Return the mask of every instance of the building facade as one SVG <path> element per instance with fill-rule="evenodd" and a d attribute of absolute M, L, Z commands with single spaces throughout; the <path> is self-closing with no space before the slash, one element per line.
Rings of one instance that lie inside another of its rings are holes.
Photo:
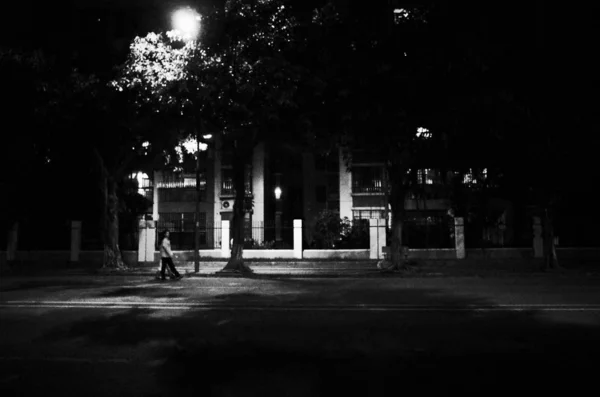
<path fill-rule="evenodd" d="M 274 242 L 291 246 L 293 219 L 302 219 L 304 246 L 311 247 L 318 215 L 326 210 L 338 212 L 341 218 L 347 218 L 352 221 L 362 219 L 391 219 L 391 213 L 386 194 L 387 186 L 384 163 L 363 153 L 355 153 L 350 168 L 340 151 L 325 155 L 298 149 L 275 148 L 260 144 L 253 149 L 252 163 L 246 170 L 246 195 L 253 200 L 253 207 L 246 212 L 246 240 L 263 248 Z M 200 211 L 199 224 L 201 248 L 208 249 L 221 247 L 221 220 L 232 220 L 235 191 L 233 187 L 232 156 L 218 141 L 207 151 L 202 153 L 200 184 Z M 155 171 L 153 177 L 153 196 L 152 218 L 157 221 L 159 230 L 171 229 L 173 245 L 178 249 L 193 249 L 194 225 L 196 202 L 196 176 L 193 170 L 177 172 Z M 413 246 L 444 246 L 452 243 L 452 232 L 446 229 L 453 223 L 449 214 L 451 203 L 444 188 L 444 181 L 440 173 L 430 169 L 418 170 L 421 194 L 407 197 L 405 203 L 407 214 L 406 241 Z M 489 239 L 501 246 L 512 216 L 508 207 L 499 222 L 505 225 L 487 231 Z"/>

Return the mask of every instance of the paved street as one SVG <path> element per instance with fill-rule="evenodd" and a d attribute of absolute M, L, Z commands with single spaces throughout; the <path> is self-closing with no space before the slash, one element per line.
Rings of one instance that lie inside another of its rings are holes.
<path fill-rule="evenodd" d="M 412 389 L 422 392 L 472 392 L 558 391 L 580 392 L 594 385 L 600 350 L 600 277 L 545 275 L 528 277 L 470 278 L 274 278 L 256 279 L 232 278 L 191 278 L 163 283 L 139 276 L 114 276 L 10 277 L 0 280 L 0 392 L 4 395 L 139 395 L 143 396 L 182 395 L 242 396 L 395 395 Z"/>

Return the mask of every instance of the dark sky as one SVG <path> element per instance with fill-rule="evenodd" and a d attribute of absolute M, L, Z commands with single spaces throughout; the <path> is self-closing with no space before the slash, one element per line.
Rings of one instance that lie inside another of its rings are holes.
<path fill-rule="evenodd" d="M 26 4 L 18 1 L 2 4 L 0 8 L 2 14 L 9 17 L 4 19 L 0 27 L 0 45 L 9 47 L 27 49 L 41 48 L 65 62 L 71 62 L 86 69 L 107 71 L 114 65 L 123 61 L 127 53 L 129 42 L 137 35 L 144 35 L 152 31 L 162 31 L 170 29 L 170 13 L 180 6 L 189 5 L 199 10 L 219 3 L 224 0 L 58 0 L 52 1 Z M 312 3 L 318 3 L 323 0 L 295 0 L 291 2 L 302 8 L 310 8 Z"/>
<path fill-rule="evenodd" d="M 170 24 L 170 12 L 182 5 L 190 5 L 199 9 L 224 0 L 58 0 L 42 2 L 28 2 L 21 0 L 2 1 L 0 12 L 4 17 L 0 26 L 0 45 L 12 47 L 33 48 L 42 48 L 67 62 L 76 53 L 89 65 L 103 69 L 123 61 L 130 41 L 134 36 L 168 29 Z M 591 5 L 583 6 L 576 1 L 558 8 L 543 0 L 524 2 L 515 0 L 476 2 L 435 1 L 450 7 L 466 9 L 472 6 L 479 7 L 484 4 L 492 33 L 496 38 L 496 44 L 504 46 L 507 51 L 526 53 L 534 43 L 536 23 L 532 17 L 535 4 L 544 4 L 544 25 L 549 67 L 559 66 L 563 69 L 575 72 L 592 71 L 598 63 L 596 54 L 598 26 L 596 19 L 598 6 Z M 325 0 L 292 0 L 294 6 L 310 9 Z M 350 0 L 335 0 L 355 4 L 357 10 L 367 12 L 370 2 Z M 391 0 L 373 0 L 373 4 L 386 3 Z M 454 27 L 459 30 L 464 27 L 461 22 Z M 560 16 L 558 20 L 551 15 Z"/>

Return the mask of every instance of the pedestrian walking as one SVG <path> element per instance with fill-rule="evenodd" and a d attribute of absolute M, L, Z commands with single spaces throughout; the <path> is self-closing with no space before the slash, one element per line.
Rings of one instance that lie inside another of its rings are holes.
<path fill-rule="evenodd" d="M 170 234 L 169 230 L 165 230 L 160 244 L 161 264 L 160 276 L 161 280 L 166 280 L 165 271 L 167 267 L 171 273 L 176 277 L 174 278 L 178 280 L 184 277 L 177 271 L 173 262 L 173 255 L 169 238 Z"/>

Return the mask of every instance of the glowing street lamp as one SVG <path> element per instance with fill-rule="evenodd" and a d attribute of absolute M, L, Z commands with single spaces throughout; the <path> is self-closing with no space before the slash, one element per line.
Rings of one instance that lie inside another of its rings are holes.
<path fill-rule="evenodd" d="M 177 10 L 172 15 L 172 24 L 173 28 L 182 39 L 187 40 L 196 40 L 199 34 L 201 17 L 196 11 L 189 7 L 185 7 Z M 200 217 L 200 198 L 201 194 L 200 187 L 200 152 L 207 149 L 206 143 L 200 143 L 200 132 L 196 128 L 196 200 L 195 223 L 194 250 L 194 267 L 196 272 L 199 272 L 199 249 L 200 243 L 199 239 Z"/>
<path fill-rule="evenodd" d="M 200 29 L 200 25 L 201 17 L 196 11 L 189 7 L 185 7 L 176 11 L 172 14 L 172 24 L 174 29 L 185 39 L 194 39 L 198 36 Z"/>

